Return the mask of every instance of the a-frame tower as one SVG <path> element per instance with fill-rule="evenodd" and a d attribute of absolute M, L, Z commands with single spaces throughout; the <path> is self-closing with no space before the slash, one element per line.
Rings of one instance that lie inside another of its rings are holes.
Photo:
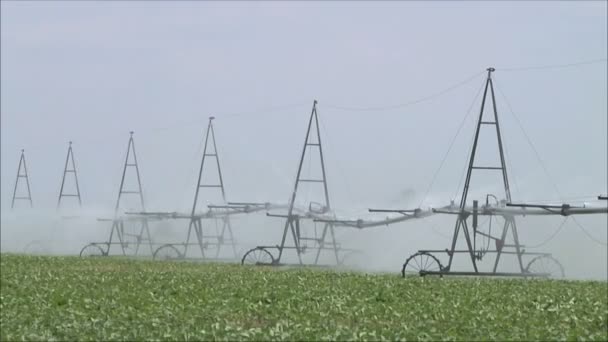
<path fill-rule="evenodd" d="M 26 165 L 24 149 L 22 149 L 21 152 L 19 164 L 17 173 L 11 205 L 11 209 L 13 209 L 15 204 L 15 200 L 25 200 L 29 201 L 30 208 L 33 208 L 33 204 L 32 200 L 30 187 L 29 178 Z M 17 191 L 19 183 L 22 178 L 24 179 L 27 187 L 27 196 L 18 196 Z"/>
<path fill-rule="evenodd" d="M 231 245 L 235 258 L 237 257 L 234 237 L 230 221 L 229 216 L 224 216 L 220 218 L 206 216 L 207 211 L 198 211 L 200 193 L 202 189 L 214 189 L 220 192 L 222 201 L 226 204 L 226 198 L 218 151 L 217 148 L 213 122 L 215 117 L 211 116 L 206 130 L 204 148 L 199 171 L 192 208 L 190 215 L 189 226 L 183 255 L 185 258 L 193 230 L 203 258 L 206 258 L 205 249 L 209 246 L 216 246 L 215 259 L 219 256 L 220 250 L 223 245 Z M 214 234 L 203 234 L 203 219 L 211 219 L 221 222 L 221 227 L 215 227 L 219 230 Z M 204 174 L 206 162 L 211 162 L 217 167 L 217 180 L 212 180 L 210 176 Z"/>
<path fill-rule="evenodd" d="M 465 238 L 470 257 L 475 273 L 479 272 L 477 262 L 481 258 L 477 256 L 474 246 L 474 240 L 477 234 L 485 236 L 486 238 L 494 240 L 497 253 L 492 273 L 496 273 L 500 258 L 504 251 L 504 247 L 511 247 L 515 249 L 515 253 L 511 253 L 517 256 L 520 269 L 522 273 L 525 271 L 522 261 L 522 252 L 519 240 L 516 223 L 513 216 L 504 216 L 504 223 L 502 229 L 501 237 L 497 238 L 477 230 L 476 213 L 474 212 L 473 225 L 472 229 L 473 237 L 471 237 L 471 230 L 467 223 L 467 219 L 470 214 L 466 210 L 468 194 L 473 172 L 477 170 L 482 171 L 497 171 L 501 172 L 506 203 L 511 203 L 511 197 L 504 151 L 499 122 L 492 77 L 493 68 L 488 68 L 486 82 L 479 117 L 477 122 L 474 140 L 470 157 L 464 186 L 460 202 L 460 213 L 456 221 L 451 247 L 448 252 L 449 256 L 449 260 L 448 264 L 443 271 L 449 272 L 451 267 L 458 238 L 461 230 Z M 477 165 L 475 160 L 479 142 L 480 132 L 484 128 L 489 128 L 495 130 L 500 159 L 500 165 Z M 489 92 L 492 103 L 491 111 L 493 115 L 488 118 L 484 118 L 484 111 Z M 509 231 L 511 231 L 513 242 L 512 244 L 506 244 L 505 240 Z M 473 208 L 477 208 L 477 201 L 474 201 Z"/>
<path fill-rule="evenodd" d="M 59 209 L 61 205 L 62 201 L 64 197 L 76 197 L 78 200 L 79 207 L 82 207 L 82 203 L 78 179 L 77 174 L 76 165 L 74 159 L 74 155 L 72 147 L 72 141 L 70 141 L 65 162 L 61 185 L 58 198 L 57 205 L 57 209 Z M 73 175 L 73 178 L 75 186 L 75 193 L 65 193 L 66 178 L 68 174 Z M 68 165 L 71 164 L 71 167 Z"/>
<path fill-rule="evenodd" d="M 126 250 L 131 244 L 135 244 L 134 254 L 137 255 L 140 246 L 142 242 L 148 242 L 152 254 L 153 250 L 147 218 L 143 217 L 135 219 L 126 220 L 120 211 L 121 201 L 124 195 L 136 195 L 138 200 L 139 207 L 139 211 L 143 212 L 146 210 L 138 163 L 137 160 L 133 136 L 133 132 L 131 131 L 124 165 L 117 199 L 115 207 L 108 247 L 105 255 L 109 254 L 110 247 L 113 243 L 113 238 L 115 233 L 119 241 L 123 255 L 127 254 Z M 126 177 L 128 170 L 134 170 L 137 181 L 135 189 L 130 188 L 126 190 Z M 125 228 L 125 222 L 134 223 L 136 226 L 134 231 Z"/>
<path fill-rule="evenodd" d="M 329 222 L 324 223 L 320 238 L 314 237 L 305 237 L 301 235 L 301 227 L 300 222 L 303 217 L 294 211 L 298 194 L 298 188 L 301 183 L 315 183 L 323 187 L 323 202 L 320 209 L 314 211 L 318 214 L 323 214 L 331 211 L 325 166 L 317 109 L 317 102 L 315 99 L 312 109 L 308 124 L 306 135 L 299 163 L 295 182 L 289 203 L 289 207 L 285 222 L 283 234 L 276 263 L 280 263 L 283 252 L 286 247 L 286 241 L 288 233 L 290 232 L 294 243 L 300 265 L 302 262 L 301 254 L 305 251 L 301 243 L 307 240 L 311 240 L 315 243 L 317 250 L 314 263 L 317 265 L 321 251 L 325 249 L 327 244 L 331 245 L 336 257 L 336 263 L 339 263 L 338 253 L 333 224 Z M 321 172 L 320 178 L 310 179 L 302 178 L 302 172 L 305 156 L 310 153 L 313 157 L 316 153 L 319 157 Z M 328 232 L 331 237 L 331 243 L 326 243 Z M 307 210 L 313 211 L 312 205 Z"/>

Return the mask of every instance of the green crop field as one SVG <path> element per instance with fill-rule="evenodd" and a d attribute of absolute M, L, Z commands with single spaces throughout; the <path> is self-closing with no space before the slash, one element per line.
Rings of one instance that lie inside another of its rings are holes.
<path fill-rule="evenodd" d="M 544 280 L 404 278 L 391 274 L 380 275 L 326 270 L 265 268 L 234 265 L 175 262 L 159 262 L 110 258 L 82 259 L 75 257 L 40 257 L 3 254 L 1 258 L 0 311 L 2 340 L 271 340 L 510 340 L 555 339 L 608 340 L 608 284 L 604 282 L 557 281 Z"/>

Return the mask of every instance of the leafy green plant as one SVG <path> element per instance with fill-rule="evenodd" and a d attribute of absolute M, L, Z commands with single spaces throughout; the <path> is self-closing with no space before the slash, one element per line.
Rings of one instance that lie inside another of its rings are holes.
<path fill-rule="evenodd" d="M 113 258 L 42 257 L 2 254 L 0 265 L 0 339 L 5 341 L 28 340 L 311 340 L 608 340 L 608 283 L 602 282 L 502 279 L 446 278 L 402 278 L 397 275 L 381 275 L 311 269 L 283 269 L 222 264 L 178 262 L 159 262 Z"/>

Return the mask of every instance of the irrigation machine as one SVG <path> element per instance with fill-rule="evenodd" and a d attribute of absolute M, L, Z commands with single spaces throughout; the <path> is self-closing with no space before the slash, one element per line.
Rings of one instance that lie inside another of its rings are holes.
<path fill-rule="evenodd" d="M 220 250 L 229 249 L 230 260 L 238 259 L 230 216 L 265 211 L 267 216 L 284 220 L 283 231 L 279 244 L 258 246 L 246 252 L 241 259 L 242 264 L 278 266 L 291 264 L 285 262 L 287 252 L 298 259 L 290 265 L 321 265 L 321 254 L 329 254 L 332 266 L 344 264 L 348 256 L 360 252 L 342 246 L 336 239 L 336 227 L 362 229 L 387 225 L 437 214 L 452 215 L 456 217 L 451 244 L 447 249 L 421 249 L 405 260 L 401 272 L 404 277 L 410 274 L 448 276 L 564 277 L 564 268 L 550 253 L 529 251 L 520 242 L 516 220 L 518 216 L 608 214 L 608 206 L 576 206 L 565 204 L 513 203 L 510 189 L 492 76 L 495 68 L 487 68 L 487 74 L 464 184 L 458 206 L 454 202 L 447 206 L 430 210 L 369 209 L 370 212 L 399 214 L 377 220 L 338 218 L 331 206 L 317 108 L 317 100 L 313 102 L 293 188 L 287 205 L 273 205 L 269 203 L 227 202 L 213 124 L 214 117 L 209 117 L 192 208 L 188 213 L 146 211 L 143 192 L 132 131 L 130 135 L 113 217 L 97 220 L 112 223 L 108 241 L 88 243 L 80 252 L 80 256 L 109 256 L 112 246 L 118 246 L 122 255 L 137 256 L 143 243 L 148 246 L 154 259 L 187 259 L 189 250 L 198 247 L 201 259 L 221 260 Z M 181 242 L 160 244 L 152 242 L 148 223 L 152 220 L 185 220 L 189 222 L 185 240 Z M 471 180 L 476 172 L 499 172 L 504 194 L 499 195 L 489 194 L 480 199 L 469 199 Z M 74 197 L 82 204 L 71 141 L 67 153 L 57 205 L 58 211 L 65 197 Z M 480 134 L 483 128 L 490 128 L 489 134 L 495 135 L 498 149 L 499 165 L 480 164 L 476 158 L 481 141 Z M 24 149 L 20 157 L 11 206 L 18 200 L 27 201 L 33 207 Z M 222 203 L 207 205 L 204 210 L 199 210 L 202 189 L 219 191 Z M 309 201 L 301 196 L 303 184 L 320 187 L 322 194 L 319 202 Z M 517 271 L 503 271 L 499 266 L 503 255 L 514 255 L 517 260 Z M 317 162 L 321 171 L 314 176 L 303 175 L 303 167 L 306 157 Z M 125 195 L 135 195 L 139 208 L 124 213 L 120 203 Z M 456 255 L 465 255 L 470 261 L 472 269 L 462 271 L 454 269 L 453 260 Z M 214 181 L 204 174 L 205 164 L 211 158 L 219 179 Z M 134 170 L 137 181 L 133 190 L 126 185 L 127 170 Z M 495 255 L 490 270 L 482 270 L 482 261 L 490 255 Z M 67 175 L 73 175 L 75 192 L 67 191 L 65 187 Z M 19 184 L 24 179 L 28 194 L 17 195 Z M 466 248 L 456 248 L 461 234 L 464 238 Z M 447 264 L 442 264 L 439 255 L 447 255 Z M 286 213 L 269 212 L 274 209 L 286 209 Z M 598 201 L 605 201 L 608 197 L 600 194 Z M 480 216 L 486 219 L 480 224 Z"/>
<path fill-rule="evenodd" d="M 550 253 L 526 251 L 526 246 L 520 242 L 516 220 L 516 216 L 548 215 L 608 214 L 608 206 L 571 206 L 567 204 L 555 205 L 524 203 L 512 203 L 502 138 L 500 128 L 492 78 L 493 68 L 488 68 L 485 86 L 464 185 L 459 204 L 432 210 L 435 214 L 444 214 L 457 216 L 450 247 L 445 249 L 428 249 L 420 250 L 406 259 L 401 271 L 403 277 L 414 274 L 423 276 L 428 275 L 531 277 L 551 277 L 560 278 L 565 276 L 563 267 Z M 482 206 L 478 200 L 473 200 L 471 205 L 468 201 L 471 181 L 474 171 L 501 172 L 505 198 L 499 199 L 494 195 L 487 195 Z M 500 165 L 476 165 L 476 155 L 478 151 L 480 132 L 486 126 L 495 130 L 500 160 Z M 502 255 L 514 255 L 517 259 L 517 272 L 506 272 L 499 269 Z M 462 271 L 453 269 L 453 258 L 460 253 L 470 258 L 472 270 Z M 478 264 L 489 255 L 495 255 L 492 268 L 488 271 L 482 271 Z M 483 115 L 489 92 L 492 103 L 491 117 L 487 118 Z M 462 234 L 466 243 L 466 249 L 458 249 L 456 244 Z M 440 260 L 439 254 L 445 254 L 448 260 L 445 266 Z M 479 217 L 487 217 L 488 225 L 481 225 Z M 370 212 L 386 211 L 391 212 L 391 210 L 370 209 Z M 506 240 L 510 232 L 511 240 Z M 491 222 L 497 222 L 493 228 Z"/>
<path fill-rule="evenodd" d="M 121 212 L 121 201 L 125 195 L 137 195 L 136 200 L 141 210 L 145 212 L 145 204 L 138 163 L 135 150 L 133 135 L 131 130 L 129 139 L 125 161 L 122 170 L 122 175 L 117 199 L 112 218 L 99 218 L 98 221 L 105 222 L 111 222 L 111 228 L 108 240 L 103 242 L 93 242 L 83 247 L 80 253 L 80 257 L 91 256 L 109 256 L 112 246 L 119 246 L 122 255 L 127 256 L 127 255 L 134 256 L 138 255 L 142 243 L 147 244 L 153 254 L 153 244 L 151 239 L 147 217 L 131 217 Z M 127 188 L 126 181 L 127 170 L 134 169 L 137 182 L 135 189 Z"/>
<path fill-rule="evenodd" d="M 78 201 L 78 205 L 80 209 L 82 207 L 82 203 L 80 190 L 77 173 L 76 165 L 74 159 L 74 153 L 72 147 L 72 141 L 69 141 L 69 144 L 63 173 L 61 185 L 58 197 L 57 206 L 57 210 L 59 210 L 61 206 L 62 200 L 67 197 L 68 198 L 76 198 Z M 73 193 L 68 192 L 66 188 L 66 178 L 68 174 L 74 175 L 73 176 L 75 188 L 75 192 Z M 71 167 L 68 166 L 71 164 Z"/>
<path fill-rule="evenodd" d="M 336 239 L 335 227 L 344 227 L 361 229 L 387 225 L 411 219 L 425 217 L 432 213 L 420 209 L 399 211 L 400 216 L 375 220 L 353 219 L 339 218 L 332 210 L 330 201 L 317 108 L 317 103 L 315 99 L 311 112 L 297 171 L 294 187 L 289 200 L 286 214 L 268 213 L 266 216 L 284 219 L 283 233 L 279 245 L 260 245 L 246 252 L 240 262 L 245 265 L 282 266 L 288 265 L 329 266 L 345 265 L 351 257 L 362 254 L 359 250 L 344 247 Z M 299 206 L 296 204 L 299 197 L 299 185 L 304 184 L 315 184 L 322 187 L 322 197 L 321 202 L 309 202 Z M 316 178 L 305 178 L 302 174 L 304 162 L 307 155 L 318 157 L 320 173 Z M 287 251 L 295 252 L 297 259 L 297 264 L 283 262 Z M 320 257 L 323 252 L 331 255 L 332 262 L 328 265 L 320 264 Z M 310 253 L 311 257 L 305 257 L 306 253 Z M 292 244 L 287 241 L 290 235 Z"/>
<path fill-rule="evenodd" d="M 11 205 L 11 209 L 13 209 L 15 205 L 15 200 L 25 200 L 29 202 L 30 208 L 33 208 L 33 205 L 31 193 L 29 179 L 25 158 L 25 150 L 22 148 L 21 152 L 19 164 L 13 193 Z M 27 190 L 27 196 L 23 195 L 17 195 L 18 186 L 20 181 L 22 178 L 25 179 Z"/>
<path fill-rule="evenodd" d="M 268 209 L 272 207 L 269 203 L 227 202 L 217 147 L 213 122 L 214 118 L 212 115 L 209 119 L 205 135 L 203 154 L 201 160 L 192 208 L 189 213 L 167 212 L 131 212 L 126 214 L 132 217 L 154 218 L 160 220 L 172 219 L 188 221 L 188 229 L 184 242 L 165 243 L 161 245 L 154 251 L 153 256 L 155 260 L 209 259 L 218 260 L 237 260 L 236 242 L 234 236 L 230 219 L 231 215 L 252 213 Z M 222 204 L 208 205 L 206 210 L 200 210 L 201 189 L 205 189 L 218 191 L 221 196 Z M 205 175 L 205 163 L 209 162 L 209 158 L 213 158 L 212 164 L 217 168 L 217 180 L 212 180 L 210 175 Z M 191 247 L 200 249 L 200 256 L 195 258 L 188 255 Z M 222 246 L 230 249 L 230 256 L 221 256 Z"/>

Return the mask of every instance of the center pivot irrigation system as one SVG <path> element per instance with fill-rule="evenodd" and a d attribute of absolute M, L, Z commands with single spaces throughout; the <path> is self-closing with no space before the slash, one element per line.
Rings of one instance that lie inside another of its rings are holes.
<path fill-rule="evenodd" d="M 522 204 L 511 203 L 511 197 L 499 122 L 492 79 L 493 68 L 488 68 L 486 82 L 465 181 L 459 207 L 453 205 L 439 209 L 432 209 L 433 213 L 455 215 L 456 221 L 451 246 L 443 250 L 421 250 L 407 258 L 402 268 L 403 277 L 411 274 L 428 275 L 487 276 L 564 277 L 564 270 L 561 264 L 549 253 L 525 251 L 525 246 L 520 243 L 515 217 L 530 215 L 563 215 L 608 213 L 608 207 L 577 207 L 568 205 Z M 502 175 L 505 198 L 499 201 L 495 195 L 486 195 L 485 205 L 479 206 L 478 201 L 474 200 L 471 206 L 467 205 L 473 171 L 499 171 Z M 501 165 L 496 166 L 476 165 L 475 161 L 481 128 L 487 126 L 495 128 Z M 498 267 L 502 255 L 516 255 L 518 264 L 519 272 L 499 272 Z M 472 264 L 473 271 L 457 271 L 452 269 L 453 259 L 456 254 L 467 254 Z M 479 271 L 478 264 L 487 254 L 495 254 L 492 271 Z M 484 110 L 489 89 L 491 96 L 493 117 L 484 119 Z M 466 241 L 466 249 L 457 249 L 456 245 L 461 231 Z M 495 217 L 502 217 L 502 224 L 495 228 L 495 233 L 492 232 L 492 222 Z M 489 217 L 487 229 L 482 228 L 479 222 L 479 216 Z M 448 257 L 448 264 L 444 266 L 436 255 L 445 253 Z M 394 210 L 379 209 L 370 209 L 370 212 L 390 212 Z M 509 232 L 511 232 L 511 241 L 506 240 Z M 467 222 L 471 218 L 471 225 Z M 524 262 L 524 258 L 531 259 Z"/>
<path fill-rule="evenodd" d="M 303 147 L 301 154 L 293 190 L 289 201 L 287 214 L 267 213 L 267 216 L 285 219 L 281 241 L 279 245 L 268 245 L 258 246 L 245 253 L 241 261 L 242 264 L 275 266 L 289 265 L 281 261 L 287 251 L 295 251 L 298 261 L 297 265 L 320 265 L 319 261 L 322 252 L 329 252 L 333 255 L 334 265 L 343 265 L 350 255 L 361 253 L 354 249 L 344 247 L 336 240 L 335 227 L 347 227 L 361 229 L 391 224 L 415 218 L 419 218 L 432 214 L 419 209 L 408 211 L 400 211 L 401 216 L 377 220 L 349 219 L 340 219 L 332 211 L 329 194 L 317 108 L 317 101 L 315 100 L 311 111 Z M 310 183 L 322 186 L 323 194 L 322 203 L 310 202 L 304 208 L 295 206 L 300 183 Z M 321 172 L 320 178 L 303 178 L 302 173 L 305 156 L 309 153 L 317 152 L 320 164 Z M 314 236 L 305 235 L 303 226 L 305 221 L 312 222 L 314 226 Z M 310 251 L 313 255 L 312 259 L 304 260 L 303 255 Z M 323 225 L 319 234 L 316 228 L 317 222 Z M 293 245 L 287 242 L 288 235 L 292 238 Z"/>
<path fill-rule="evenodd" d="M 564 268 L 550 253 L 525 250 L 526 246 L 520 243 L 516 219 L 519 216 L 608 214 L 608 206 L 603 203 L 599 206 L 559 204 L 513 203 L 509 183 L 492 76 L 495 68 L 488 68 L 480 110 L 459 205 L 452 203 L 447 206 L 425 210 L 419 208 L 406 210 L 384 209 L 368 209 L 374 213 L 392 213 L 396 215 L 379 219 L 344 218 L 337 215 L 331 208 L 320 127 L 317 100 L 313 102 L 293 188 L 287 204 L 243 202 L 227 202 L 213 124 L 214 117 L 209 118 L 204 140 L 204 147 L 191 210 L 187 213 L 171 212 L 148 212 L 146 209 L 132 131 L 129 140 L 113 217 L 97 220 L 112 223 L 108 241 L 90 243 L 80 250 L 80 256 L 109 256 L 112 246 L 118 246 L 122 255 L 138 255 L 142 244 L 148 245 L 152 257 L 160 260 L 194 258 L 187 253 L 197 248 L 201 253 L 196 259 L 221 259 L 220 251 L 228 249 L 231 256 L 223 259 L 237 260 L 238 256 L 230 218 L 234 215 L 266 211 L 266 216 L 284 219 L 283 232 L 279 243 L 275 245 L 260 245 L 246 252 L 241 259 L 241 264 L 267 265 L 271 266 L 290 265 L 285 261 L 287 253 L 298 258 L 291 265 L 321 265 L 325 257 L 329 256 L 331 265 L 343 265 L 349 256 L 360 252 L 343 246 L 336 238 L 336 228 L 366 229 L 439 214 L 456 216 L 451 245 L 444 250 L 432 249 L 419 250 L 405 260 L 401 272 L 404 277 L 413 274 L 425 276 L 430 275 L 537 277 L 564 277 Z M 159 243 L 152 241 L 148 222 L 162 220 L 189 221 L 184 242 Z M 475 172 L 500 172 L 504 193 L 499 196 L 492 194 L 470 201 L 471 181 Z M 75 197 L 82 206 L 71 141 L 66 159 L 57 206 L 59 211 L 65 197 Z M 22 149 L 10 208 L 19 200 L 27 201 L 32 208 L 32 199 L 24 152 Z M 497 140 L 499 165 L 479 165 L 478 148 L 481 144 L 480 132 L 487 127 Z M 207 205 L 204 210 L 199 209 L 202 189 L 220 191 L 221 203 Z M 302 184 L 321 187 L 322 195 L 320 202 L 302 200 Z M 138 208 L 126 212 L 120 207 L 123 195 L 137 195 Z M 320 166 L 320 174 L 313 176 L 302 175 L 306 157 Z M 515 256 L 517 262 L 515 272 L 499 269 L 503 255 Z M 463 255 L 470 260 L 472 270 L 456 270 L 453 263 L 455 255 Z M 217 169 L 217 182 L 205 174 L 205 162 L 209 163 L 209 158 L 215 159 L 210 166 Z M 137 181 L 134 190 L 126 185 L 127 170 L 134 170 Z M 75 192 L 67 191 L 65 187 L 67 174 L 72 174 L 75 184 Z M 27 191 L 25 195 L 18 195 L 19 185 L 24 180 Z M 456 244 L 462 234 L 466 248 Z M 496 255 L 489 263 L 481 262 L 489 255 Z M 607 201 L 608 195 L 598 196 L 598 201 Z M 442 263 L 440 255 L 447 255 L 447 263 Z M 286 213 L 270 212 L 285 209 Z M 491 100 L 492 106 L 485 106 Z"/>

